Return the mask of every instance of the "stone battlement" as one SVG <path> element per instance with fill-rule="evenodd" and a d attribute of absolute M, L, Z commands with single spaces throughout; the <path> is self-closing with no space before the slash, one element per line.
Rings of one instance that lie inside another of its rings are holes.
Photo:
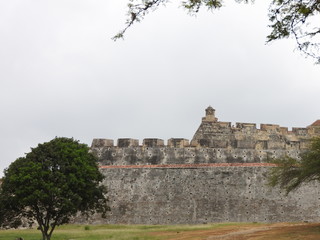
<path fill-rule="evenodd" d="M 292 128 L 292 132 L 285 127 L 273 124 L 261 124 L 259 129 L 252 123 L 236 123 L 234 127 L 230 122 L 220 122 L 215 116 L 215 111 L 212 107 L 208 107 L 199 127 L 190 141 L 183 138 L 171 138 L 165 143 L 163 139 L 151 138 L 144 139 L 141 143 L 137 139 L 125 138 L 118 139 L 116 145 L 112 139 L 93 139 L 91 150 L 99 159 L 100 170 L 106 178 L 104 182 L 108 190 L 108 196 L 111 209 L 107 218 L 99 223 L 120 224 L 191 224 L 218 222 L 277 222 L 320 221 L 319 212 L 314 210 L 318 208 L 320 196 L 319 184 L 313 182 L 303 186 L 289 196 L 285 196 L 279 188 L 268 188 L 267 182 L 268 169 L 275 166 L 266 160 L 286 155 L 296 158 L 307 148 L 311 138 L 320 135 L 320 120 L 305 128 Z M 92 221 L 99 222 L 99 218 Z"/>
<path fill-rule="evenodd" d="M 189 140 L 181 138 L 174 138 L 168 139 L 167 144 L 167 145 L 164 144 L 164 140 L 163 139 L 153 138 L 149 138 L 143 139 L 142 145 L 139 145 L 139 140 L 137 139 L 125 138 L 121 138 L 117 140 L 117 144 L 115 147 L 114 142 L 112 139 L 94 139 L 92 143 L 91 148 L 113 147 L 123 148 L 132 147 L 190 147 Z"/>
<path fill-rule="evenodd" d="M 123 138 L 118 139 L 116 146 L 113 139 L 94 139 L 91 148 L 100 159 L 100 163 L 105 165 L 146 164 L 184 164 L 207 163 L 222 163 L 233 162 L 245 163 L 262 162 L 266 160 L 287 155 L 295 158 L 299 158 L 300 153 L 306 150 L 311 139 L 316 136 L 320 136 L 320 124 L 313 124 L 305 128 L 292 128 L 292 131 L 288 131 L 288 128 L 273 124 L 261 124 L 258 130 L 255 123 L 243 123 L 237 122 L 234 127 L 230 122 L 221 122 L 214 116 L 215 110 L 211 107 L 206 108 L 206 114 L 191 141 L 183 138 L 172 138 L 168 139 L 166 145 L 164 139 L 152 138 L 145 138 L 140 145 L 139 139 Z"/>
<path fill-rule="evenodd" d="M 236 148 L 261 149 L 261 143 L 263 149 L 292 149 L 293 145 L 298 150 L 307 148 L 307 144 L 312 137 L 320 136 L 320 120 L 318 120 L 313 124 L 304 128 L 293 127 L 289 132 L 287 127 L 282 127 L 276 124 L 260 124 L 260 128 L 257 128 L 255 123 L 244 123 L 236 122 L 235 126 L 232 126 L 231 122 L 220 122 L 214 115 L 215 110 L 210 107 L 206 108 L 206 117 L 202 117 L 202 122 L 200 126 L 191 141 L 183 138 L 171 138 L 167 140 L 166 146 L 163 139 L 153 138 L 144 138 L 141 145 L 138 139 L 126 138 L 121 138 L 117 140 L 116 146 L 113 139 L 94 139 L 91 148 L 114 147 L 122 148 L 131 147 L 200 147 L 223 148 Z"/>

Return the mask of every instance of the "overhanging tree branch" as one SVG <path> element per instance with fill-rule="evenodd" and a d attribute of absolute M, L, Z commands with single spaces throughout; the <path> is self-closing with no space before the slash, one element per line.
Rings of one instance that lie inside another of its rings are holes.
<path fill-rule="evenodd" d="M 270 34 L 267 37 L 267 42 L 269 42 L 292 36 L 296 43 L 297 49 L 307 57 L 315 58 L 316 63 L 320 63 L 320 54 L 319 47 L 320 41 L 319 37 L 320 29 L 319 30 L 320 18 L 319 14 L 320 8 L 320 0 L 289 0 L 285 1 L 281 0 L 273 0 L 269 9 L 269 19 L 272 24 L 270 26 L 272 30 Z"/>
<path fill-rule="evenodd" d="M 320 63 L 320 41 L 319 37 L 320 33 L 320 0 L 272 0 L 269 7 L 269 16 L 271 32 L 267 37 L 267 43 L 284 38 L 292 37 L 295 40 L 297 48 L 304 56 L 314 58 L 316 63 Z M 170 0 L 129 0 L 128 7 L 128 18 L 123 29 L 111 39 L 116 40 L 124 37 L 125 32 L 136 22 L 140 22 L 150 11 L 154 11 L 161 5 L 166 5 Z M 197 14 L 202 7 L 210 10 L 214 9 L 218 9 L 222 7 L 222 0 L 186 0 L 181 2 L 182 7 L 188 10 L 189 13 L 193 14 Z M 254 2 L 254 0 L 235 0 L 236 2 L 243 3 Z"/>

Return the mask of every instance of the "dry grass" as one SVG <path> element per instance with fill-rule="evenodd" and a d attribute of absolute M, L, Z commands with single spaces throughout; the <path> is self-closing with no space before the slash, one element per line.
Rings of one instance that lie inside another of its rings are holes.
<path fill-rule="evenodd" d="M 320 223 L 281 223 L 271 224 L 249 223 L 225 223 L 223 224 L 189 225 L 172 225 L 168 226 L 156 225 L 92 225 L 88 226 L 78 225 L 68 225 L 58 228 L 54 233 L 52 240 L 129 240 L 216 240 L 320 240 Z M 40 240 L 40 232 L 34 229 L 28 230 L 0 230 L 0 240 L 14 240 L 18 237 L 22 237 L 26 240 Z"/>
<path fill-rule="evenodd" d="M 313 224 L 299 223 L 277 223 L 275 224 L 234 224 L 222 226 L 215 228 L 206 230 L 202 230 L 184 231 L 174 233 L 168 232 L 158 232 L 152 233 L 152 235 L 165 237 L 165 239 L 174 240 L 320 240 L 320 223 Z"/>

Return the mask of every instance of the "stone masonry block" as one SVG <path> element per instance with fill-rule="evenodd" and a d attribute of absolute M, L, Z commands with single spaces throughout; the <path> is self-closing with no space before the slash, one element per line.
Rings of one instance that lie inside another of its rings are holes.
<path fill-rule="evenodd" d="M 143 146 L 148 147 L 157 147 L 164 146 L 164 140 L 156 138 L 147 138 L 143 140 Z"/>
<path fill-rule="evenodd" d="M 127 138 L 120 138 L 122 139 L 118 139 L 117 146 L 120 147 L 134 147 L 139 146 L 139 140 L 135 139 Z"/>
<path fill-rule="evenodd" d="M 177 148 L 188 147 L 189 145 L 189 140 L 182 138 L 172 138 L 168 140 L 168 147 L 179 147 Z"/>
<path fill-rule="evenodd" d="M 114 145 L 114 141 L 110 139 L 93 139 L 92 143 L 91 148 L 96 148 L 109 147 L 113 147 Z"/>

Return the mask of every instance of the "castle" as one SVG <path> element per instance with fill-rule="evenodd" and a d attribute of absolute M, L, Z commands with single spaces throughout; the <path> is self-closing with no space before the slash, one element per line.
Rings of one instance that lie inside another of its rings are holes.
<path fill-rule="evenodd" d="M 286 196 L 280 189 L 268 187 L 266 178 L 269 168 L 274 166 L 266 160 L 287 155 L 295 158 L 299 158 L 300 153 L 306 150 L 311 138 L 320 135 L 320 119 L 305 128 L 292 128 L 292 132 L 286 128 L 270 124 L 261 124 L 259 130 L 254 123 L 238 123 L 234 126 L 229 122 L 221 122 L 216 118 L 214 109 L 209 106 L 206 110 L 206 114 L 191 141 L 181 138 L 170 138 L 165 146 L 163 139 L 144 139 L 141 146 L 138 139 L 118 139 L 116 147 L 111 139 L 94 139 L 90 150 L 98 156 L 101 171 L 106 177 L 104 184 L 108 187 L 111 210 L 106 220 L 94 219 L 99 222 L 131 224 L 192 224 L 214 222 L 273 222 L 296 221 L 320 221 L 320 191 L 318 183 L 313 182 Z"/>

